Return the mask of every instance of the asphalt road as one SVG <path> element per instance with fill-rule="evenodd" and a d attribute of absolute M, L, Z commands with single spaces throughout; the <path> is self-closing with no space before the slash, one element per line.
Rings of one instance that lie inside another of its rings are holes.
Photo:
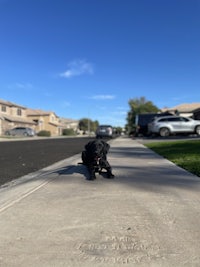
<path fill-rule="evenodd" d="M 30 173 L 34 172 L 50 165 L 54 163 L 79 153 L 83 150 L 85 145 L 93 137 L 86 137 L 80 138 L 62 138 L 58 139 L 54 138 L 41 140 L 32 140 L 12 141 L 8 141 L 0 142 L 0 186 L 15 179 Z"/>

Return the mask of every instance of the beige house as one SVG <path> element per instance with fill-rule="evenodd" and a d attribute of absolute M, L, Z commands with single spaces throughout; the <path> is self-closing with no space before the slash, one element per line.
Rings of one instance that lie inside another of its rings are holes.
<path fill-rule="evenodd" d="M 193 119 L 200 120 L 200 103 L 186 103 L 182 104 L 175 106 L 171 108 L 166 108 L 161 111 L 168 111 L 168 112 L 176 114 L 181 116 L 195 118 Z"/>
<path fill-rule="evenodd" d="M 63 128 L 64 129 L 72 129 L 75 131 L 73 132 L 78 132 L 79 130 L 79 122 L 80 121 L 71 119 L 65 118 L 59 118 L 59 121 Z"/>
<path fill-rule="evenodd" d="M 35 127 L 36 132 L 38 132 L 42 130 L 50 131 L 52 136 L 58 136 L 62 135 L 62 131 L 63 127 L 61 123 L 59 122 L 59 118 L 54 112 L 50 111 L 37 110 L 31 109 L 27 109 L 26 111 L 27 117 L 36 123 L 36 129 Z"/>
<path fill-rule="evenodd" d="M 14 127 L 21 126 L 26 127 L 30 127 L 34 129 L 35 129 L 36 125 L 36 124 L 32 119 L 27 117 L 26 112 L 26 108 L 22 106 L 6 101 L 2 100 L 0 100 L 0 135 L 4 135 L 6 131 Z"/>

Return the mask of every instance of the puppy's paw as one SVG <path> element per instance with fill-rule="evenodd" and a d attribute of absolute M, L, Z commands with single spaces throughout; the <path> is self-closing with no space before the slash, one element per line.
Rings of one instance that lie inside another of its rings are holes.
<path fill-rule="evenodd" d="M 89 177 L 85 180 L 95 180 L 97 178 L 95 177 L 97 176 L 93 175 Z"/>
<path fill-rule="evenodd" d="M 116 176 L 115 175 L 111 173 L 107 173 L 107 178 L 112 179 Z"/>

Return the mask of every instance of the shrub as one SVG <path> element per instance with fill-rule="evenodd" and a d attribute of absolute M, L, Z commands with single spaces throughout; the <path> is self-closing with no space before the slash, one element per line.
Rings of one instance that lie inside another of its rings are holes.
<path fill-rule="evenodd" d="M 63 129 L 63 132 L 62 133 L 64 136 L 75 135 L 75 133 L 73 129 L 71 128 L 67 129 Z"/>
<path fill-rule="evenodd" d="M 39 131 L 37 135 L 40 136 L 50 137 L 51 136 L 51 132 L 46 130 L 41 130 L 40 133 Z"/>

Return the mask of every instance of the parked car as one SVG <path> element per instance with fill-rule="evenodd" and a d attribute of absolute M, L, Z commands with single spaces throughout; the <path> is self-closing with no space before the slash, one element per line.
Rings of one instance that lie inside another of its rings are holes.
<path fill-rule="evenodd" d="M 108 137 L 111 138 L 113 137 L 113 127 L 110 125 L 102 125 L 98 126 L 98 127 L 96 131 L 96 138 Z"/>
<path fill-rule="evenodd" d="M 4 133 L 7 135 L 14 136 L 35 136 L 35 131 L 33 129 L 26 127 L 15 127 L 15 128 L 8 130 Z"/>
<path fill-rule="evenodd" d="M 168 136 L 172 134 L 182 133 L 186 134 L 190 134 L 194 133 L 195 134 L 200 135 L 200 120 L 193 120 L 193 119 L 180 116 L 165 116 L 163 117 L 159 117 L 152 119 L 152 120 L 148 125 L 148 132 L 151 134 L 158 134 L 161 136 Z"/>
<path fill-rule="evenodd" d="M 145 113 L 137 114 L 135 117 L 135 127 L 136 125 L 135 132 L 133 134 L 136 136 L 148 136 L 148 122 L 149 124 L 154 117 L 168 116 L 173 115 L 167 112 L 164 113 Z"/>

